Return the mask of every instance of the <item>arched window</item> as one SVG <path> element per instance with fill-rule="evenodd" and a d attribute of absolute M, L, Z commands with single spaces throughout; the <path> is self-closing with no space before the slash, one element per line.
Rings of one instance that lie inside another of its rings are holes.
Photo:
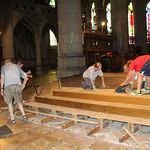
<path fill-rule="evenodd" d="M 91 14 L 91 20 L 92 30 L 97 30 L 97 21 L 96 16 L 95 5 L 96 4 L 92 3 Z"/>
<path fill-rule="evenodd" d="M 106 8 L 106 13 L 107 25 L 107 29 L 108 33 L 111 33 L 112 32 L 111 21 L 111 4 L 109 3 Z"/>
<path fill-rule="evenodd" d="M 57 46 L 57 42 L 56 38 L 54 34 L 51 30 L 49 30 L 50 40 L 50 46 Z"/>
<path fill-rule="evenodd" d="M 49 3 L 49 4 L 51 7 L 55 8 L 56 4 L 55 0 L 50 0 Z"/>
<path fill-rule="evenodd" d="M 147 5 L 146 10 L 146 19 L 147 27 L 146 25 L 147 29 L 147 43 L 150 44 L 150 1 Z"/>
<path fill-rule="evenodd" d="M 128 30 L 129 44 L 132 44 L 132 46 L 135 42 L 134 38 L 135 39 L 134 23 L 134 14 L 132 2 L 130 2 L 130 4 L 128 6 Z"/>

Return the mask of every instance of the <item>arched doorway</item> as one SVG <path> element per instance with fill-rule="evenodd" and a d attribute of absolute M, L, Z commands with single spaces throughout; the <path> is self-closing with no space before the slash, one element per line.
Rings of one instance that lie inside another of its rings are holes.
<path fill-rule="evenodd" d="M 20 21 L 16 26 L 14 30 L 14 56 L 16 60 L 18 59 L 22 59 L 26 62 L 25 63 L 26 68 L 29 68 L 33 71 L 31 72 L 35 72 L 36 60 L 36 52 L 35 48 L 34 35 L 31 27 L 24 21 Z"/>
<path fill-rule="evenodd" d="M 46 66 L 50 67 L 47 69 L 56 69 L 58 64 L 57 59 L 58 56 L 57 51 L 57 36 L 55 31 L 52 26 L 48 24 L 43 28 L 42 37 L 42 54 L 41 52 L 42 56 L 41 54 L 42 62 L 42 64 L 47 63 L 48 65 Z M 47 57 L 47 62 L 45 61 L 46 59 Z"/>

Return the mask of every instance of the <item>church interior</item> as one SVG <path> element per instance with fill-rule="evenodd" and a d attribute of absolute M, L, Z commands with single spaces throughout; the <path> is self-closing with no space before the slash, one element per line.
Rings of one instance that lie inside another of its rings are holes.
<path fill-rule="evenodd" d="M 150 55 L 150 0 L 8 0 L 10 1 L 0 0 L 0 60 L 2 65 L 4 59 L 11 58 L 17 61 L 21 58 L 24 62 L 23 71 L 31 70 L 32 76 L 27 83 L 23 92 L 23 106 L 28 118 L 28 122 L 23 123 L 20 112 L 14 105 L 14 112 L 16 120 L 16 124 L 9 124 L 7 121 L 9 117 L 8 108 L 3 99 L 0 95 L 0 149 L 3 150 L 101 150 L 150 150 L 150 99 L 149 94 L 138 96 L 133 96 L 126 93 L 116 93 L 115 88 L 119 86 L 124 80 L 127 74 L 124 70 L 123 66 L 130 60 L 142 55 Z M 99 61 L 101 62 L 105 80 L 106 87 L 103 89 L 101 80 L 97 79 L 96 83 L 96 90 L 87 90 L 82 88 L 81 84 L 83 72 L 90 66 Z"/>

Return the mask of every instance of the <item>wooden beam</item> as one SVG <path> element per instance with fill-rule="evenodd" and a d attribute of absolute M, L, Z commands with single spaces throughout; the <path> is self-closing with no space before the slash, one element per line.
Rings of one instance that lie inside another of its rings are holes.
<path fill-rule="evenodd" d="M 64 116 L 60 116 L 56 114 L 57 115 L 51 114 L 49 114 L 42 112 L 31 110 L 26 109 L 25 108 L 26 112 L 30 112 L 43 115 L 50 116 L 56 118 L 60 118 L 74 121 L 75 123 L 75 124 L 79 122 L 81 122 L 91 124 L 95 124 L 96 126 L 97 122 L 88 120 L 77 119 L 79 118 L 76 119 Z M 77 116 L 76 114 L 75 116 Z"/>
<path fill-rule="evenodd" d="M 23 114 L 19 111 L 16 111 L 15 114 L 17 116 L 21 116 Z"/>
<path fill-rule="evenodd" d="M 104 120 L 103 128 L 104 127 L 106 127 L 113 123 L 113 121 L 111 120 Z"/>
<path fill-rule="evenodd" d="M 7 106 L 5 107 L 1 107 L 0 109 L 1 111 L 5 111 L 9 109 L 8 108 Z"/>
<path fill-rule="evenodd" d="M 74 113 L 73 115 L 72 113 L 72 116 L 75 122 L 76 125 L 78 120 L 78 115 Z"/>
<path fill-rule="evenodd" d="M 130 136 L 130 135 L 126 133 L 122 135 L 119 139 L 119 141 L 120 143 L 126 141 Z M 139 129 L 139 125 L 136 125 L 134 128 L 134 133 L 138 131 Z"/>
<path fill-rule="evenodd" d="M 62 88 L 61 79 L 59 77 L 58 82 L 60 90 Z"/>
<path fill-rule="evenodd" d="M 127 123 L 127 128 L 130 133 L 134 134 L 134 124 L 132 123 Z"/>
<path fill-rule="evenodd" d="M 135 137 L 131 134 L 129 130 L 123 127 L 123 128 L 126 132 L 133 140 L 135 143 L 139 145 L 139 144 Z"/>
<path fill-rule="evenodd" d="M 65 129 L 69 127 L 74 125 L 76 123 L 74 121 L 70 120 L 66 122 L 61 126 L 63 130 L 64 129 Z"/>
<path fill-rule="evenodd" d="M 50 116 L 48 117 L 47 117 L 41 120 L 41 124 L 44 123 L 50 122 L 51 121 L 55 119 L 55 118 Z"/>
<path fill-rule="evenodd" d="M 103 129 L 103 119 L 97 119 L 99 120 L 98 123 L 100 127 L 100 129 Z"/>
<path fill-rule="evenodd" d="M 141 150 L 146 150 L 146 149 L 144 144 L 140 144 L 136 139 L 127 129 L 123 127 L 123 128 L 126 132 L 133 140 L 136 144 L 140 146 Z"/>
<path fill-rule="evenodd" d="M 97 132 L 107 126 L 111 124 L 109 123 L 112 123 L 112 121 L 106 120 L 104 122 L 104 119 L 99 119 L 98 125 L 92 129 L 87 133 L 87 135 L 91 135 Z"/>
<path fill-rule="evenodd" d="M 27 117 L 30 118 L 31 118 L 37 115 L 36 113 L 27 113 Z"/>
<path fill-rule="evenodd" d="M 119 142 L 121 143 L 127 140 L 130 136 L 126 133 L 124 134 L 119 138 Z"/>
<path fill-rule="evenodd" d="M 87 135 L 89 136 L 99 131 L 101 127 L 99 126 L 101 125 L 97 125 L 97 126 L 93 128 L 89 131 L 88 131 Z"/>
<path fill-rule="evenodd" d="M 32 112 L 26 112 L 27 117 L 30 118 L 31 118 L 37 115 L 36 113 Z M 18 116 L 22 116 L 22 113 L 19 111 L 18 111 L 14 113 L 16 114 L 14 115 Z"/>
<path fill-rule="evenodd" d="M 51 112 L 54 116 L 56 118 L 57 113 L 55 109 L 52 109 Z"/>

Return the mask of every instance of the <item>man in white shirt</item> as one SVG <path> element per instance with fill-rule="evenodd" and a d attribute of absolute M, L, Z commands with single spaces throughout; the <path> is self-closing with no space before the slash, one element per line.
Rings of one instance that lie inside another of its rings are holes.
<path fill-rule="evenodd" d="M 101 71 L 102 67 L 102 64 L 99 62 L 96 63 L 88 68 L 83 74 L 82 88 L 83 87 L 85 89 L 91 89 L 95 90 L 96 86 L 95 88 L 95 81 L 97 76 L 100 76 L 102 81 L 102 86 L 103 88 L 106 87 L 105 84 L 102 69 Z"/>

